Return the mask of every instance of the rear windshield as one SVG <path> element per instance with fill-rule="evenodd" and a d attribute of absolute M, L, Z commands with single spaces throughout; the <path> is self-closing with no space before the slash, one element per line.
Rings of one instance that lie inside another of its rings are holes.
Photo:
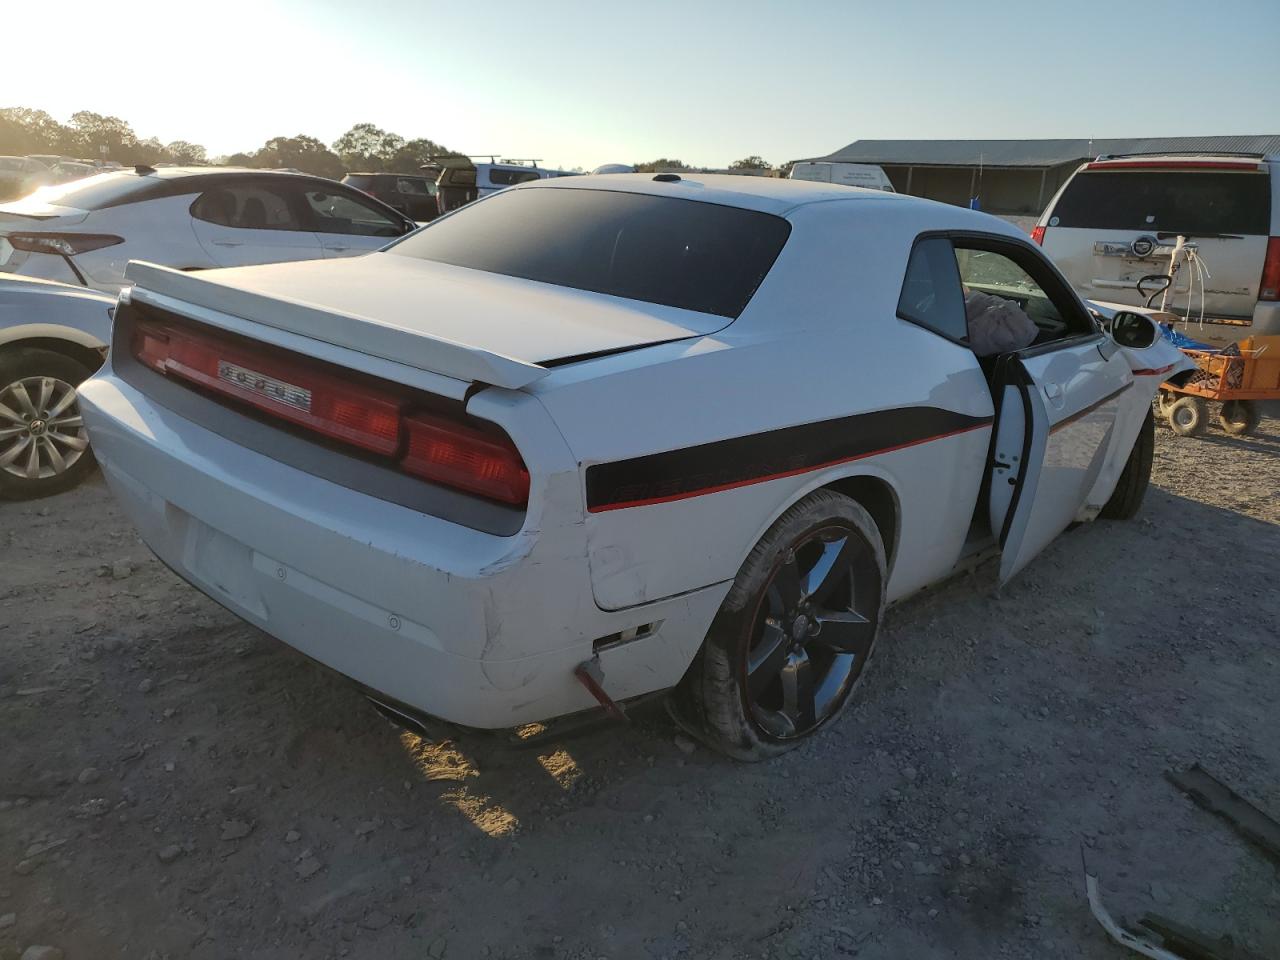
<path fill-rule="evenodd" d="M 1270 178 L 1266 174 L 1246 172 L 1192 171 L 1089 171 L 1074 176 L 1052 212 L 1051 226 L 1164 232 L 1201 236 L 1212 234 L 1268 235 L 1270 222 Z"/>
<path fill-rule="evenodd" d="M 530 170 L 498 168 L 491 168 L 489 172 L 490 183 L 500 186 L 508 186 L 538 179 L 542 176 L 538 171 Z"/>
<path fill-rule="evenodd" d="M 773 215 L 718 204 L 641 194 L 595 190 L 536 188 L 503 191 L 438 221 L 387 249 L 393 253 L 578 289 L 733 318 L 743 310 L 772 265 L 790 233 L 790 223 Z"/>
<path fill-rule="evenodd" d="M 476 170 L 473 166 L 469 168 L 445 168 L 437 182 L 444 186 L 455 186 L 472 187 L 476 185 Z"/>
<path fill-rule="evenodd" d="M 46 203 L 91 211 L 124 203 L 136 195 L 157 190 L 157 180 L 129 173 L 109 172 L 64 184 L 43 187 L 34 194 L 34 198 Z"/>

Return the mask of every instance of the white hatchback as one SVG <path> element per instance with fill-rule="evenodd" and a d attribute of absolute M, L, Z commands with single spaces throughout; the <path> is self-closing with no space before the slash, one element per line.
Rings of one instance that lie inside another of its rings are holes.
<path fill-rule="evenodd" d="M 884 607 L 991 551 L 1009 578 L 1074 521 L 1132 516 L 1143 499 L 1154 445 L 1150 404 L 1159 382 L 1189 365 L 1144 316 L 1119 311 L 1104 329 L 1025 233 L 984 214 L 884 192 L 769 178 L 630 174 L 541 180 L 485 197 L 376 254 L 337 264 L 298 263 L 191 274 L 136 263 L 117 314 L 109 364 L 82 388 L 84 415 L 109 484 L 151 548 L 187 580 L 252 623 L 360 682 L 383 707 L 488 728 L 518 726 L 674 687 L 682 721 L 719 749 L 744 759 L 773 755 L 830 722 L 849 700 L 869 661 Z M 989 310 L 1018 327 L 1019 343 L 1000 356 L 977 356 Z"/>
<path fill-rule="evenodd" d="M 383 203 L 331 180 L 301 174 L 245 169 L 136 167 L 42 188 L 21 199 L 0 205 L 0 272 L 76 284 L 115 293 L 125 284 L 125 267 L 130 260 L 144 260 L 186 271 L 267 263 L 352 256 L 373 251 L 417 227 L 415 223 Z"/>

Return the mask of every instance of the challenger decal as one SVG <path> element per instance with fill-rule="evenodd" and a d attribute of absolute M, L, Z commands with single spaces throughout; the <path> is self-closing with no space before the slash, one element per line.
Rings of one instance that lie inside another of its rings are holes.
<path fill-rule="evenodd" d="M 592 513 L 684 499 L 796 475 L 925 443 L 991 426 L 992 417 L 976 417 L 934 407 L 905 407 L 810 423 L 587 467 L 586 477 L 587 506 Z"/>

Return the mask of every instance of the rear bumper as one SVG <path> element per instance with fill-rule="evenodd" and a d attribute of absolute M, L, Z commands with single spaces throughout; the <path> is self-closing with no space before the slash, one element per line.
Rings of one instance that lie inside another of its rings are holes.
<path fill-rule="evenodd" d="M 476 531 L 332 483 L 235 444 L 154 403 L 107 368 L 81 387 L 81 404 L 97 455 L 111 488 L 149 547 L 183 578 L 248 622 L 373 690 L 453 723 L 482 728 L 508 727 L 591 708 L 596 704 L 571 675 L 575 666 L 593 655 L 593 641 L 638 626 L 661 623 L 649 636 L 602 652 L 606 691 L 619 700 L 676 684 L 698 647 L 728 585 L 715 586 L 619 613 L 601 612 L 592 599 L 582 523 L 537 516 L 537 528 L 507 538 Z"/>

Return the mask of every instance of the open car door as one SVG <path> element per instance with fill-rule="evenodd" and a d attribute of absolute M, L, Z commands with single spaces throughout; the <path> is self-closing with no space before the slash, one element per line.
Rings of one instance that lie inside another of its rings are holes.
<path fill-rule="evenodd" d="M 997 409 L 992 460 L 989 469 L 989 511 L 993 533 L 1002 552 L 1000 582 L 1009 580 L 1076 518 L 1110 456 L 1127 457 L 1131 442 L 1121 445 L 1113 435 L 1126 392 L 1134 385 L 1134 374 L 1119 347 L 1102 333 L 1038 345 L 998 358 L 991 384 Z M 1123 445 L 1123 453 L 1112 452 Z"/>

